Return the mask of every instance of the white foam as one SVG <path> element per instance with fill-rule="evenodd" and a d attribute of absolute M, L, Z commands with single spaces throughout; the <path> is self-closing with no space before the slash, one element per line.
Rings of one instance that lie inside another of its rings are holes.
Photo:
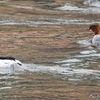
<path fill-rule="evenodd" d="M 67 3 L 62 7 L 58 7 L 54 9 L 62 10 L 75 11 L 83 11 L 83 9 L 81 8 L 79 8 L 75 6 L 71 6 L 71 5 Z"/>
<path fill-rule="evenodd" d="M 87 57 L 96 57 L 100 58 L 100 53 L 95 53 L 97 54 L 91 54 L 79 55 L 74 56 L 76 57 L 84 58 Z"/>
<path fill-rule="evenodd" d="M 26 6 L 22 6 L 10 5 L 10 6 L 18 8 L 29 9 L 34 9 L 32 7 Z"/>
<path fill-rule="evenodd" d="M 83 51 L 79 53 L 83 54 L 87 55 L 85 54 L 90 54 L 97 53 L 97 51 L 95 50 L 85 50 L 87 51 Z"/>
<path fill-rule="evenodd" d="M 64 74 L 64 75 L 73 75 L 73 74 L 78 74 L 78 75 L 80 74 L 80 75 L 83 75 L 84 74 L 84 75 L 89 75 L 92 74 L 95 75 L 96 74 L 96 75 L 100 75 L 100 71 L 99 70 L 92 70 L 92 69 L 82 69 L 82 68 L 80 69 L 69 68 L 69 67 L 60 67 L 60 66 L 41 66 L 41 65 L 36 65 L 34 66 L 34 64 L 31 64 L 32 65 L 29 64 L 25 66 L 28 66 L 28 69 L 26 69 L 33 72 L 49 72 L 53 74 L 56 74 L 59 73 L 59 74 Z M 30 67 L 32 67 L 30 68 Z M 32 69 L 31 69 L 32 68 Z"/>
<path fill-rule="evenodd" d="M 92 0 L 92 3 L 91 0 L 86 0 L 88 1 L 83 2 L 83 4 L 90 6 L 86 8 L 80 8 L 76 6 L 72 6 L 68 3 L 67 3 L 62 7 L 60 7 L 54 8 L 60 10 L 65 10 L 78 12 L 89 13 L 100 13 L 100 2 L 97 0 Z"/>
<path fill-rule="evenodd" d="M 74 73 L 87 74 L 91 74 L 100 73 L 100 71 L 96 70 L 84 69 L 74 69 L 73 71 Z"/>
<path fill-rule="evenodd" d="M 83 8 L 79 8 L 75 6 L 70 6 L 69 2 L 68 4 L 67 2 L 63 7 L 59 7 L 55 9 L 64 10 L 75 11 L 79 11 L 83 10 Z"/>
<path fill-rule="evenodd" d="M 86 13 L 100 13 L 100 8 L 90 7 L 85 9 L 84 7 L 84 10 L 81 12 Z"/>
<path fill-rule="evenodd" d="M 0 89 L 0 90 L 11 89 L 13 87 L 3 87 L 1 88 Z"/>
<path fill-rule="evenodd" d="M 68 77 L 68 81 L 81 81 L 81 79 L 69 78 Z"/>
<path fill-rule="evenodd" d="M 56 62 L 54 63 L 74 63 L 81 62 L 81 60 L 77 59 L 69 59 L 65 60 Z"/>
<path fill-rule="evenodd" d="M 85 75 L 85 77 L 89 75 L 93 75 L 97 77 L 99 77 L 100 75 L 100 71 L 98 70 L 88 69 L 78 68 L 70 66 L 67 66 L 63 67 L 58 65 L 54 66 L 44 66 L 36 64 L 23 64 L 23 66 L 22 67 L 18 67 L 14 68 L 8 67 L 4 68 L 0 68 L 0 74 L 9 74 L 7 75 L 11 74 L 9 75 L 14 74 L 18 74 L 18 73 L 27 71 L 32 72 L 36 72 L 47 73 L 51 73 L 53 75 L 59 75 L 57 74 L 61 75 L 59 74 L 64 75 L 65 75 L 69 77 L 72 76 L 74 77 L 74 75 L 78 76 L 74 78 L 77 79 L 79 79 L 77 78 L 82 79 Z M 77 62 L 81 64 L 80 61 L 80 60 L 75 59 L 73 60 L 69 60 L 71 64 L 72 63 L 73 63 L 74 60 L 75 64 Z M 3 77 L 6 78 L 10 78 L 8 77 Z M 68 63 L 68 60 L 67 61 Z"/>
<path fill-rule="evenodd" d="M 100 1 L 96 0 L 87 0 L 83 2 L 83 4 L 94 7 L 100 7 Z"/>
<path fill-rule="evenodd" d="M 48 25 L 56 24 L 60 24 L 60 22 L 56 22 L 58 21 L 54 22 L 51 21 L 51 22 L 46 21 L 48 22 L 44 21 L 21 21 L 17 22 L 19 21 L 9 20 L 1 20 L 0 23 L 0 25 L 25 25 L 32 26 L 41 25 L 41 24 L 45 25 L 50 24 Z M 44 18 L 44 20 L 45 20 L 45 19 Z"/>

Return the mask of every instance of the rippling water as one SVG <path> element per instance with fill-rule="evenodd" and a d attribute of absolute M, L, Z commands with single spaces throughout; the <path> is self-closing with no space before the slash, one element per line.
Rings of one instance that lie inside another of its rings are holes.
<path fill-rule="evenodd" d="M 95 85 L 100 86 L 100 48 L 95 48 L 91 47 L 91 40 L 78 40 L 80 41 L 76 41 L 75 45 L 78 45 L 84 47 L 84 49 L 79 51 L 80 52 L 70 54 L 70 56 L 65 55 L 66 57 L 65 59 L 60 61 L 52 62 L 52 66 L 49 66 L 41 64 L 24 64 L 23 62 L 23 66 L 13 67 L 1 67 L 0 70 L 0 91 L 2 91 L 4 92 L 0 94 L 0 98 L 5 97 L 7 98 L 9 97 L 9 93 L 8 96 L 8 97 L 7 96 L 5 92 L 6 91 L 13 88 L 12 84 L 17 84 L 16 87 L 17 88 L 21 87 L 20 85 L 23 78 L 18 75 L 23 75 L 27 72 L 31 73 L 29 74 L 36 72 L 40 73 L 44 73 L 52 75 L 55 79 L 57 77 L 60 79 L 65 81 L 78 82 L 85 81 L 85 80 L 89 82 L 92 81 L 96 81 Z M 32 27 L 33 26 L 37 26 L 41 24 L 44 28 L 47 25 L 53 24 L 58 25 L 63 24 L 90 24 L 95 22 L 95 20 L 76 19 L 73 19 L 71 20 L 59 18 L 60 19 L 54 18 L 56 19 L 50 18 L 41 18 L 37 21 L 33 20 L 24 22 L 25 21 L 20 22 L 22 21 L 6 20 L 1 20 L 0 23 L 1 27 L 3 25 L 27 25 Z M 88 6 L 86 7 L 88 8 L 80 8 L 76 6 L 71 6 L 69 3 L 65 4 L 65 6 L 56 8 L 57 9 L 62 10 L 66 10 L 84 13 L 100 13 L 100 1 L 96 0 L 84 0 L 83 4 Z M 26 84 L 29 81 L 24 78 Z M 100 21 L 97 21 L 97 23 L 100 23 Z M 26 88 L 27 87 L 22 87 L 24 88 Z M 15 97 L 13 98 L 16 98 L 16 94 Z M 19 7 L 21 6 L 16 6 Z M 59 77 L 62 76 L 64 77 Z"/>
<path fill-rule="evenodd" d="M 100 58 L 100 53 L 99 48 L 95 49 L 94 50 L 91 46 L 91 44 L 89 40 L 79 40 L 81 41 L 77 41 L 77 44 L 87 47 L 87 49 L 79 52 L 76 54 L 74 54 L 71 56 L 66 57 L 66 59 L 61 61 L 55 62 L 53 62 L 53 66 L 48 66 L 36 64 L 23 64 L 23 66 L 15 67 L 11 68 L 13 67 L 6 67 L 0 68 L 0 72 L 1 76 L 6 74 L 7 75 L 14 75 L 26 72 L 26 71 L 33 72 L 51 73 L 53 75 L 57 74 L 64 75 L 65 75 L 65 79 L 67 77 L 68 80 L 74 79 L 75 80 L 80 80 L 80 81 L 89 77 L 92 79 L 92 78 L 94 79 L 98 79 L 96 80 L 100 79 L 100 71 L 97 69 L 100 69 L 100 62 L 98 61 Z M 5 75 L 5 78 L 8 78 L 8 76 L 6 77 Z"/>
<path fill-rule="evenodd" d="M 29 89 L 33 88 L 33 91 L 35 87 L 30 84 L 38 84 L 30 80 L 32 76 L 34 78 L 34 74 L 32 75 L 31 74 L 36 72 L 48 75 L 48 74 L 53 76 L 53 77 L 63 81 L 72 82 L 74 85 L 77 82 L 87 81 L 90 85 L 94 83 L 92 82 L 95 82 L 95 86 L 100 86 L 100 60 L 100 50 L 99 48 L 95 49 L 90 46 L 91 44 L 89 40 L 80 40 L 75 43 L 79 45 L 87 48 L 83 50 L 80 50 L 80 52 L 69 55 L 68 58 L 66 54 L 66 59 L 60 61 L 54 62 L 52 62 L 52 66 L 48 66 L 40 64 L 23 64 L 23 66 L 13 67 L 5 67 L 0 68 L 0 92 L 1 90 L 0 97 L 1 99 L 4 98 L 10 99 L 23 98 L 27 100 L 29 99 L 24 96 L 24 98 L 22 93 L 20 97 L 20 90 L 17 94 L 17 91 L 20 89 L 25 91 L 29 91 Z M 24 74 L 28 72 L 31 77 L 29 79 L 24 78 L 27 77 L 28 74 Z M 24 76 L 25 77 L 20 77 L 20 74 Z M 14 93 L 14 94 L 11 92 L 13 89 Z M 42 80 L 40 77 L 38 80 Z M 39 83 L 42 84 L 44 83 Z M 35 97 L 30 97 L 33 98 Z M 15 88 L 15 92 L 14 90 Z"/>
<path fill-rule="evenodd" d="M 85 47 L 84 50 L 80 50 L 80 52 L 74 53 L 67 57 L 67 55 L 66 54 L 66 59 L 60 61 L 54 62 L 52 62 L 52 66 L 48 66 L 40 64 L 23 64 L 23 66 L 15 67 L 6 67 L 0 68 L 0 91 L 2 91 L 1 95 L 0 93 L 0 98 L 19 98 L 20 96 L 16 94 L 10 95 L 10 94 L 6 92 L 9 91 L 12 89 L 17 88 L 19 89 L 23 87 L 24 88 L 26 88 L 26 92 L 29 86 L 30 86 L 31 82 L 27 82 L 30 80 L 26 80 L 24 76 L 24 78 L 22 78 L 19 76 L 20 74 L 23 75 L 27 72 L 31 73 L 30 74 L 35 72 L 47 74 L 51 75 L 55 78 L 69 82 L 75 82 L 74 85 L 76 82 L 87 81 L 89 83 L 91 83 L 91 81 L 95 81 L 96 82 L 95 84 L 96 86 L 100 86 L 100 67 L 100 60 L 99 62 L 100 56 L 100 49 L 98 48 L 95 49 L 91 47 L 91 45 L 90 40 L 80 40 L 76 42 L 77 45 Z M 13 84 L 16 84 L 14 88 Z M 25 80 L 23 81 L 21 83 L 21 80 Z M 64 75 L 63 76 L 63 77 L 60 76 Z M 32 77 L 34 77 L 33 75 Z M 27 98 L 26 100 L 28 100 Z"/>

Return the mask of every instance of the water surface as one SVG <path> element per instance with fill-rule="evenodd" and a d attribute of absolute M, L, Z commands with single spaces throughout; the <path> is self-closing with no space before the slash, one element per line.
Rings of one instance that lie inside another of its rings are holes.
<path fill-rule="evenodd" d="M 73 52 L 71 52 L 67 50 L 61 51 L 62 52 L 65 54 L 62 60 L 60 60 L 52 61 L 49 65 L 47 62 L 43 63 L 38 63 L 36 64 L 32 62 L 30 63 L 23 63 L 23 65 L 22 66 L 14 67 L 1 67 L 0 70 L 0 89 L 1 93 L 0 94 L 0 98 L 3 99 L 3 98 L 11 100 L 12 98 L 16 99 L 21 98 L 28 100 L 29 99 L 25 97 L 29 97 L 30 96 L 24 96 L 22 95 L 26 92 L 27 95 L 27 91 L 33 91 L 38 90 L 37 93 L 38 94 L 39 93 L 39 89 L 42 88 L 45 90 L 47 89 L 42 87 L 46 81 L 47 85 L 48 80 L 50 80 L 51 83 L 52 78 L 56 80 L 60 80 L 66 82 L 74 84 L 72 85 L 76 85 L 79 83 L 83 85 L 84 84 L 87 86 L 92 86 L 99 87 L 100 85 L 100 48 L 95 48 L 91 47 L 91 40 L 88 36 L 85 40 L 83 36 L 82 39 L 75 40 L 74 44 L 73 41 L 71 44 L 73 45 L 72 50 L 73 48 Z M 46 17 L 42 17 L 40 16 L 38 20 L 35 19 L 23 21 L 19 20 L 20 21 L 6 19 L 0 20 L 0 24 L 1 28 L 3 26 L 9 25 L 8 26 L 12 25 L 12 26 L 16 25 L 17 26 L 26 25 L 30 27 L 38 27 L 40 24 L 42 28 L 43 27 L 49 27 L 49 25 L 54 25 L 51 27 L 56 27 L 58 28 L 63 25 L 63 26 L 66 25 L 85 25 L 95 23 L 100 23 L 100 20 L 88 20 L 84 18 L 81 18 L 69 19 L 61 17 L 62 18 L 51 18 L 47 16 Z M 57 10 L 61 11 L 62 10 L 70 11 L 71 13 L 75 12 L 76 13 L 89 13 L 91 14 L 100 13 L 99 8 L 100 10 L 100 1 L 96 0 L 84 0 L 83 5 L 84 5 L 88 8 L 77 7 L 79 6 L 74 6 L 66 2 L 66 4 L 62 7 L 55 8 L 54 11 Z M 24 6 L 25 7 L 19 6 L 15 6 L 13 5 L 11 6 L 16 7 L 24 9 L 32 9 L 32 8 Z M 34 77 L 37 72 L 38 76 L 38 79 L 35 79 L 35 77 Z M 20 96 L 20 91 L 24 91 L 21 94 Z M 74 49 L 78 51 L 74 53 Z M 30 98 L 34 98 L 33 94 Z M 44 75 L 44 77 L 39 77 L 42 75 Z M 35 84 L 38 88 L 38 89 L 34 86 Z M 82 47 L 82 49 L 79 49 L 79 47 Z M 48 79 L 47 76 L 50 75 L 50 76 Z M 32 81 L 33 78 L 35 81 Z M 45 81 L 43 84 L 43 80 Z M 54 50 L 57 52 L 59 51 Z M 51 60 L 53 58 L 52 56 Z M 57 54 L 59 53 L 54 53 Z M 13 92 L 14 90 L 14 94 Z"/>

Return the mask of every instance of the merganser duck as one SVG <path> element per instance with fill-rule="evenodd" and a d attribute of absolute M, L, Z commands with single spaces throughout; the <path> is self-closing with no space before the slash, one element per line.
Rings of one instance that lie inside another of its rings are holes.
<path fill-rule="evenodd" d="M 18 60 L 13 57 L 0 57 L 0 67 L 4 67 L 17 66 L 22 66 L 22 63 Z"/>
<path fill-rule="evenodd" d="M 93 46 L 100 46 L 100 25 L 96 24 L 92 25 L 89 27 L 89 30 L 94 32 L 94 37 L 92 38 L 92 42 Z"/>

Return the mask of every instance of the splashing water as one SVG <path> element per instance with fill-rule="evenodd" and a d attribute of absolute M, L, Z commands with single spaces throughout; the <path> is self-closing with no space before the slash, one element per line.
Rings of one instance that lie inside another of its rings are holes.
<path fill-rule="evenodd" d="M 100 1 L 96 0 L 85 0 L 83 3 L 83 4 L 89 6 L 86 8 L 80 8 L 76 6 L 72 6 L 68 3 L 67 3 L 62 7 L 58 7 L 55 9 L 61 10 L 65 10 L 78 12 L 89 13 L 100 13 Z"/>
<path fill-rule="evenodd" d="M 87 0 L 82 3 L 91 7 L 96 7 L 100 8 L 100 1 L 96 0 Z"/>

